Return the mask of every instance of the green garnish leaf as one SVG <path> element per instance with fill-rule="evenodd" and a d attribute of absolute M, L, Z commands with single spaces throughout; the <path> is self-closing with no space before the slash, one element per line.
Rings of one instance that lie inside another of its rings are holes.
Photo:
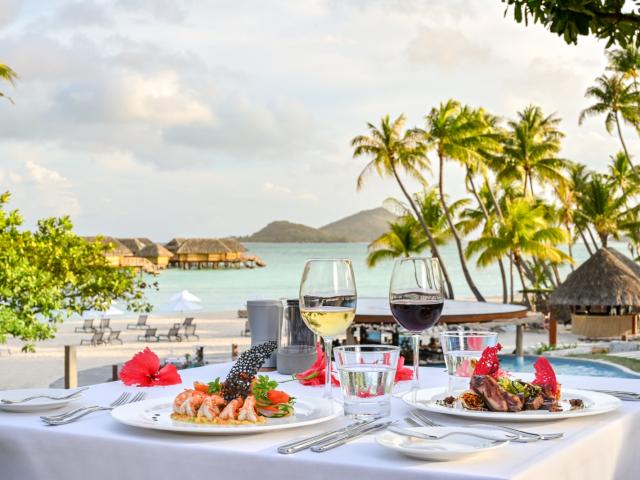
<path fill-rule="evenodd" d="M 211 394 L 216 394 L 222 391 L 222 384 L 220 380 L 220 377 L 217 377 L 213 382 L 209 382 L 208 385 L 208 393 Z"/>
<path fill-rule="evenodd" d="M 258 403 L 270 404 L 271 403 L 268 399 L 267 394 L 270 390 L 274 390 L 278 387 L 278 382 L 274 380 L 271 380 L 268 376 L 264 375 L 258 375 L 256 382 L 253 384 L 252 391 Z"/>

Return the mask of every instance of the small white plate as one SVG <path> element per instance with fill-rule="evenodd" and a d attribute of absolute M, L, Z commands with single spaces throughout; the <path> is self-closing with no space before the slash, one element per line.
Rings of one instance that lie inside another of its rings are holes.
<path fill-rule="evenodd" d="M 253 425 L 230 425 L 198 424 L 173 420 L 170 416 L 172 412 L 173 398 L 152 399 L 124 405 L 112 410 L 111 415 L 116 421 L 128 425 L 141 428 L 196 434 L 219 435 L 249 434 L 293 428 L 316 424 L 328 421 L 343 415 L 343 407 L 337 401 L 320 398 L 304 398 L 296 397 L 294 415 L 286 418 L 268 418 L 265 423 Z"/>
<path fill-rule="evenodd" d="M 558 412 L 550 412 L 546 410 L 530 410 L 518 412 L 500 412 L 467 410 L 460 406 L 450 407 L 437 403 L 448 395 L 445 388 L 431 388 L 418 390 L 414 399 L 414 392 L 408 392 L 401 398 L 411 407 L 431 412 L 485 421 L 511 421 L 515 422 L 546 421 L 603 414 L 615 410 L 622 404 L 621 400 L 607 394 L 585 390 L 569 389 L 562 389 L 562 397 L 560 403 L 563 410 Z M 584 407 L 579 409 L 571 410 L 568 399 L 579 399 L 583 401 Z"/>
<path fill-rule="evenodd" d="M 33 412 L 50 410 L 55 409 L 82 398 L 82 393 L 71 398 L 62 400 L 55 400 L 44 398 L 34 399 L 24 403 L 8 404 L 0 403 L 0 410 L 15 412 Z M 21 389 L 0 391 L 0 399 L 13 400 L 18 400 L 32 396 L 41 395 L 47 395 L 55 397 L 60 397 L 69 395 L 71 391 L 66 389 L 46 388 L 38 389 Z"/>
<path fill-rule="evenodd" d="M 509 442 L 496 442 L 466 435 L 455 435 L 439 440 L 426 440 L 402 435 L 387 431 L 376 437 L 376 442 L 382 446 L 398 452 L 407 456 L 423 460 L 438 461 L 449 461 L 456 460 L 473 455 L 498 449 L 506 446 Z M 408 430 L 434 435 L 443 435 L 451 431 L 459 431 L 461 428 L 451 427 L 415 427 Z M 465 428 L 466 431 L 487 435 L 487 431 L 482 429 Z M 502 440 L 506 437 L 499 432 L 495 432 L 496 440 Z"/>

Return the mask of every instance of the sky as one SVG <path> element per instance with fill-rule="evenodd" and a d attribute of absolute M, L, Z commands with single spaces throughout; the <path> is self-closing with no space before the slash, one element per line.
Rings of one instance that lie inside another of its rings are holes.
<path fill-rule="evenodd" d="M 401 195 L 393 180 L 371 178 L 359 193 L 354 186 L 365 159 L 353 159 L 350 139 L 365 132 L 367 122 L 378 123 L 382 116 L 406 114 L 409 126 L 421 126 L 428 110 L 451 97 L 508 119 L 532 102 L 563 119 L 561 127 L 566 134 L 562 155 L 601 171 L 619 147 L 618 140 L 607 133 L 600 117 L 578 125 L 579 112 L 589 104 L 582 93 L 605 68 L 604 44 L 588 38 L 571 47 L 539 26 L 523 26 L 504 16 L 504 5 L 498 0 L 110 0 L 1 0 L 0 5 L 0 62 L 10 65 L 21 76 L 15 88 L 3 82 L 0 89 L 16 103 L 0 102 L 0 190 L 12 192 L 11 207 L 20 209 L 28 226 L 46 216 L 70 214 L 78 233 L 149 237 L 159 241 L 178 236 L 214 236 L 250 234 L 274 219 L 320 226 L 363 209 L 379 207 L 386 197 Z M 461 171 L 447 165 L 446 181 L 452 198 L 464 194 Z M 625 130 L 631 152 L 640 148 L 636 134 Z"/>

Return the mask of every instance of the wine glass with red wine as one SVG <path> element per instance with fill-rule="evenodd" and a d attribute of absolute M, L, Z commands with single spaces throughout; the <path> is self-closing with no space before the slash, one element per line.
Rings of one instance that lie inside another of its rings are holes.
<path fill-rule="evenodd" d="M 444 304 L 444 282 L 438 259 L 427 257 L 411 257 L 396 260 L 391 278 L 389 298 L 392 315 L 400 326 L 412 333 L 413 341 L 413 371 L 412 390 L 419 390 L 419 347 L 421 334 L 426 330 L 432 327 L 439 321 Z"/>

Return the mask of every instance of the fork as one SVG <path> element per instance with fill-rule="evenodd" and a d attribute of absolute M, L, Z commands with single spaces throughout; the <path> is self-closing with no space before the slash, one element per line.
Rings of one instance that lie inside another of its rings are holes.
<path fill-rule="evenodd" d="M 35 399 L 44 398 L 54 400 L 64 400 L 72 398 L 75 396 L 88 389 L 90 387 L 84 387 L 75 391 L 65 396 L 57 397 L 46 395 L 38 395 L 27 397 L 23 399 L 19 400 L 13 400 L 1 399 L 0 402 L 8 405 L 27 402 Z"/>
<path fill-rule="evenodd" d="M 102 407 L 98 405 L 88 406 L 82 407 L 68 411 L 59 414 L 47 416 L 39 416 L 44 421 L 56 421 L 63 420 L 70 417 L 82 412 L 86 410 L 90 410 Z M 132 393 L 124 392 L 115 400 L 109 406 L 117 406 L 126 403 L 131 395 Z"/>
<path fill-rule="evenodd" d="M 122 405 L 137 402 L 143 400 L 146 394 L 143 392 L 138 392 L 132 398 L 130 393 L 124 393 L 107 407 L 97 406 L 88 407 L 83 411 L 74 413 L 60 419 L 46 419 L 41 417 L 46 424 L 50 426 L 54 426 L 63 425 L 74 422 L 88 414 L 100 411 L 108 411 Z"/>
<path fill-rule="evenodd" d="M 472 424 L 465 426 L 480 428 L 492 428 L 519 435 L 519 438 L 512 441 L 524 442 L 534 440 L 534 441 L 541 440 L 550 440 L 562 438 L 565 433 L 558 433 L 540 434 L 538 433 L 525 431 L 502 425 L 492 424 Z M 446 426 L 433 421 L 422 412 L 414 410 L 409 413 L 415 419 L 429 426 Z"/>

